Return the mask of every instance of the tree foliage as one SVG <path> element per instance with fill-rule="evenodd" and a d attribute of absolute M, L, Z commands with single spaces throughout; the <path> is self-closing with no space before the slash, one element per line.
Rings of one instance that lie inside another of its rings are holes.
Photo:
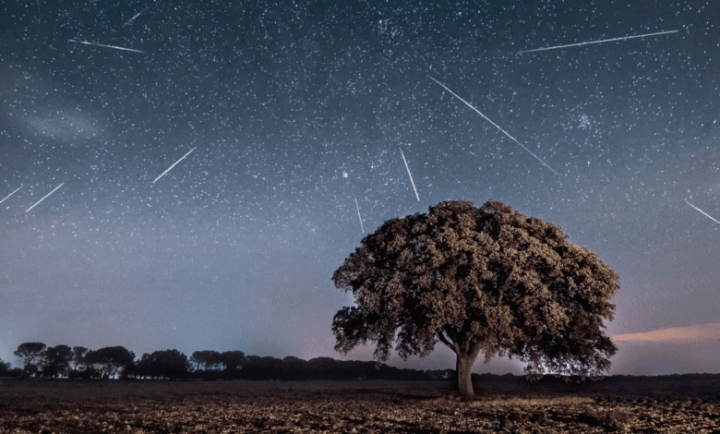
<path fill-rule="evenodd" d="M 219 352 L 210 350 L 205 350 L 203 351 L 196 351 L 192 353 L 191 361 L 196 367 L 196 369 L 206 370 L 217 369 L 223 364 L 222 360 L 222 356 Z"/>
<path fill-rule="evenodd" d="M 611 320 L 615 306 L 608 301 L 619 287 L 617 275 L 592 252 L 569 242 L 562 228 L 538 218 L 529 218 L 501 202 L 489 201 L 478 208 L 468 201 L 449 201 L 431 207 L 428 213 L 387 221 L 374 233 L 365 237 L 360 245 L 332 275 L 335 286 L 353 292 L 356 305 L 343 308 L 334 316 L 333 325 L 337 350 L 346 353 L 358 345 L 372 341 L 377 346 L 374 355 L 378 360 L 386 360 L 393 345 L 401 357 L 430 354 L 438 341 L 451 348 L 458 357 L 458 376 L 462 367 L 469 382 L 472 363 L 480 351 L 487 357 L 506 354 L 526 361 L 528 373 L 553 373 L 579 375 L 598 375 L 610 367 L 609 358 L 617 349 L 603 332 L 605 320 Z M 471 388 L 462 395 L 473 394 Z"/>
<path fill-rule="evenodd" d="M 76 346 L 72 348 L 72 370 L 78 370 L 82 368 L 86 368 L 86 364 L 85 357 L 89 350 L 88 348 L 81 346 Z"/>
<path fill-rule="evenodd" d="M 14 353 L 14 355 L 22 359 L 24 365 L 35 364 L 41 364 L 44 360 L 46 345 L 40 342 L 27 342 L 19 345 L 17 349 Z"/>
<path fill-rule="evenodd" d="M 40 370 L 36 364 L 32 363 L 27 363 L 24 367 L 22 371 L 22 376 L 35 377 L 40 373 Z"/>
<path fill-rule="evenodd" d="M 242 366 L 241 377 L 246 379 L 255 380 L 262 380 L 268 378 L 280 378 L 282 374 L 282 360 L 272 357 L 264 357 L 251 355 L 246 357 L 245 356 Z"/>
<path fill-rule="evenodd" d="M 88 351 L 84 358 L 88 366 L 92 366 L 99 374 L 100 377 L 105 379 L 112 378 L 119 374 L 128 367 L 132 366 L 135 357 L 134 353 L 121 346 L 99 348 L 97 351 Z"/>
<path fill-rule="evenodd" d="M 150 354 L 144 354 L 138 364 L 134 374 L 139 376 L 155 378 L 159 377 L 168 378 L 187 378 L 190 373 L 190 364 L 186 355 L 175 349 L 160 351 L 156 351 Z"/>
<path fill-rule="evenodd" d="M 72 349 L 66 345 L 58 345 L 54 347 L 48 347 L 45 352 L 45 362 L 43 370 L 43 376 L 46 377 L 53 378 L 59 376 L 64 376 L 68 374 L 73 355 Z"/>
<path fill-rule="evenodd" d="M 241 351 L 228 351 L 221 353 L 220 358 L 221 363 L 225 366 L 225 374 L 227 378 L 238 378 L 241 370 L 245 361 L 245 354 Z"/>

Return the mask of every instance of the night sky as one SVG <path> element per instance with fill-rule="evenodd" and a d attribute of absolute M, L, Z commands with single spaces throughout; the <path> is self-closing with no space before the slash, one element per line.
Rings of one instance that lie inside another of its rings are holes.
<path fill-rule="evenodd" d="M 120 344 L 139 354 L 173 347 L 187 354 L 205 349 L 282 357 L 342 357 L 333 350 L 332 315 L 353 298 L 332 286 L 331 274 L 364 238 L 358 211 L 367 235 L 389 219 L 425 211 L 443 200 L 502 201 L 522 212 L 563 226 L 573 242 L 594 251 L 620 275 L 616 314 L 606 331 L 620 343 L 612 373 L 720 372 L 720 223 L 720 163 L 720 1 L 521 0 L 452 2 L 400 1 L 34 1 L 4 0 L 0 2 L 0 201 L 0 271 L 0 358 L 18 364 L 11 351 L 26 340 L 97 348 Z M 454 368 L 453 355 L 439 347 L 428 359 L 392 363 L 402 367 Z M 520 54 L 524 50 L 667 31 L 675 33 Z M 475 366 L 477 372 L 521 372 L 517 364 L 499 360 Z M 430 78 L 437 79 L 525 146 L 526 150 Z M 361 348 L 346 358 L 369 360 L 372 349 Z M 156 178 L 191 150 L 172 170 Z M 417 189 L 417 200 L 403 157 Z M 26 211 L 61 184 L 51 196 Z"/>

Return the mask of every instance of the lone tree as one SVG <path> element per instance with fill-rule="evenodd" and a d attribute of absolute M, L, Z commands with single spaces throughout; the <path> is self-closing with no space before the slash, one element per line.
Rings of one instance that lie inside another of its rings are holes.
<path fill-rule="evenodd" d="M 339 310 L 334 317 L 332 329 L 336 339 L 335 350 L 346 353 L 358 345 L 373 341 L 376 346 L 374 357 L 381 361 L 387 360 L 392 344 L 403 359 L 411 355 L 427 356 L 439 341 L 455 351 L 458 388 L 463 400 L 475 397 L 471 379 L 472 367 L 479 353 L 484 353 L 486 360 L 497 355 L 513 356 L 525 362 L 527 374 L 555 373 L 586 376 L 600 374 L 610 367 L 609 357 L 618 350 L 603 332 L 605 319 L 611 320 L 615 306 L 608 301 L 619 287 L 618 276 L 593 253 L 569 242 L 562 228 L 537 218 L 529 218 L 501 202 L 487 201 L 479 209 L 469 202 L 447 201 L 430 208 L 430 212 L 387 221 L 374 233 L 365 237 L 356 250 L 333 275 L 335 286 L 353 292 L 356 305 Z"/>

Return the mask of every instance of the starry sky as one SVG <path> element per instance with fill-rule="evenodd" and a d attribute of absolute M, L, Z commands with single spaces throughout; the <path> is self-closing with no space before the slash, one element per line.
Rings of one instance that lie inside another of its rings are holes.
<path fill-rule="evenodd" d="M 11 351 L 26 340 L 91 347 L 123 345 L 139 354 L 161 349 L 239 351 L 259 355 L 339 358 L 330 328 L 333 314 L 353 298 L 332 286 L 331 275 L 363 238 L 387 220 L 423 211 L 443 200 L 500 200 L 525 213 L 563 226 L 572 241 L 595 252 L 621 276 L 615 317 L 606 330 L 620 345 L 612 373 L 720 372 L 720 325 L 720 212 L 720 3 L 714 1 L 622 0 L 388 1 L 218 1 L 0 0 L 0 239 L 0 358 L 17 363 Z M 401 367 L 453 368 L 452 353 L 439 348 L 429 359 L 391 362 Z M 522 372 L 515 362 L 500 359 L 475 366 L 477 372 Z M 659 35 L 526 53 L 531 49 L 672 31 Z M 344 357 L 369 360 L 372 348 L 360 348 Z M 431 76 L 481 112 L 492 124 L 434 81 Z"/>

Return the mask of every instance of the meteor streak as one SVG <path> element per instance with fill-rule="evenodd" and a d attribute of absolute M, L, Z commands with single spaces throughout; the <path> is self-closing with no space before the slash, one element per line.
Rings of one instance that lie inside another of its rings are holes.
<path fill-rule="evenodd" d="M 360 213 L 358 202 L 356 198 L 355 199 L 356 207 L 359 219 L 361 225 L 361 229 L 364 235 L 364 233 L 365 233 L 363 224 L 362 219 Z"/>
<path fill-rule="evenodd" d="M 719 225 L 720 225 L 720 221 L 717 220 L 699 208 L 690 203 L 688 200 L 685 200 L 686 203 L 699 212 L 713 221 Z"/>
<path fill-rule="evenodd" d="M 400 148 L 400 152 L 406 168 L 414 191 L 416 196 L 417 200 L 420 201 L 418 193 L 413 179 L 407 162 L 401 149 Z"/>
<path fill-rule="evenodd" d="M 564 45 L 541 48 L 521 51 L 517 54 L 522 54 L 534 52 L 565 48 L 571 47 L 580 46 L 610 42 L 627 40 L 631 39 L 662 35 L 676 33 L 679 31 L 677 30 L 673 30 L 669 31 L 665 31 L 647 34 L 630 36 L 608 39 L 585 42 Z"/>
<path fill-rule="evenodd" d="M 0 204 L 4 202 L 6 200 L 12 196 L 24 186 L 22 185 L 19 187 L 4 198 L 1 201 L 0 199 Z"/>
<path fill-rule="evenodd" d="M 147 7 L 146 7 L 130 19 L 130 20 L 123 24 L 123 26 L 126 26 L 130 24 L 146 10 L 149 8 Z"/>
<path fill-rule="evenodd" d="M 173 164 L 166 170 L 153 181 L 153 184 L 159 180 L 179 163 L 193 152 L 196 148 L 192 148 L 191 150 Z"/>
<path fill-rule="evenodd" d="M 68 42 L 87 45 L 96 46 L 121 50 L 140 53 L 145 53 L 145 51 L 127 48 L 116 46 L 102 44 L 86 41 L 81 41 L 70 39 L 69 38 Z"/>
<path fill-rule="evenodd" d="M 62 183 L 59 185 L 49 193 L 42 198 L 37 202 L 29 208 L 26 211 L 26 213 L 30 211 L 35 207 L 42 202 L 48 197 L 51 195 L 61 187 L 65 184 L 63 183 Z"/>
<path fill-rule="evenodd" d="M 559 174 L 540 158 L 502 128 L 491 120 L 477 109 L 462 98 L 433 77 L 428 75 L 428 77 L 434 81 L 443 88 L 461 101 L 498 129 L 509 138 L 514 142 L 521 147 L 536 159 L 542 164 L 558 176 Z"/>

